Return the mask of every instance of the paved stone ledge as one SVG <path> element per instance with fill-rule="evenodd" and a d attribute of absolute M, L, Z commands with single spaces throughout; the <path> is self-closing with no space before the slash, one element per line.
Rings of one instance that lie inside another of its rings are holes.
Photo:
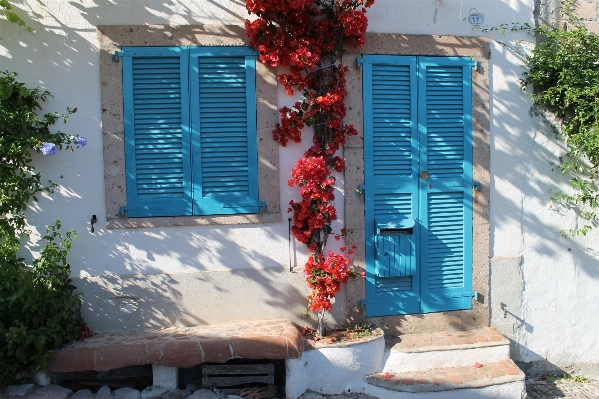
<path fill-rule="evenodd" d="M 510 359 L 498 362 L 492 362 L 484 364 L 479 368 L 473 366 L 453 367 L 406 373 L 389 374 L 387 379 L 384 373 L 369 376 L 365 379 L 369 384 L 391 390 L 405 392 L 435 392 L 469 388 L 478 388 L 493 385 L 524 381 L 525 375 Z"/>
<path fill-rule="evenodd" d="M 386 350 L 404 352 L 421 352 L 438 351 L 455 350 L 503 345 L 509 345 L 509 340 L 491 327 L 480 328 L 467 331 L 442 331 L 426 333 L 410 334 L 406 334 L 386 339 Z"/>
<path fill-rule="evenodd" d="M 234 358 L 257 359 L 283 359 L 300 357 L 303 350 L 303 337 L 295 324 L 284 320 L 271 320 L 223 325 L 216 325 L 187 328 L 173 328 L 151 331 L 119 333 L 103 333 L 68 346 L 61 350 L 51 351 L 52 356 L 48 365 L 48 372 L 66 372 L 95 370 L 99 371 L 137 365 L 153 364 L 174 367 L 190 367 L 207 362 L 222 363 Z"/>
<path fill-rule="evenodd" d="M 330 348 L 337 348 L 352 347 L 356 345 L 374 341 L 384 338 L 383 330 L 379 328 L 376 328 L 371 335 L 358 338 L 348 338 L 350 339 L 342 338 L 338 340 L 329 338 L 328 336 L 317 341 L 312 337 L 304 337 L 304 352 L 315 349 Z"/>

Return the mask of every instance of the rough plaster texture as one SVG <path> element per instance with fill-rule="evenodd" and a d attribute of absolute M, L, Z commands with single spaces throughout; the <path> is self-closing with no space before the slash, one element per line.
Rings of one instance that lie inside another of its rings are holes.
<path fill-rule="evenodd" d="M 104 276 L 75 279 L 74 284 L 87 294 L 83 297 L 84 304 L 82 311 L 85 320 L 93 331 L 113 331 L 164 328 L 176 326 L 182 327 L 248 321 L 260 319 L 287 319 L 303 325 L 311 322 L 303 317 L 307 293 L 303 273 L 290 273 L 284 270 L 274 268 L 261 270 L 247 269 L 228 273 L 216 272 L 117 276 Z M 343 319 L 344 313 L 342 308 L 333 310 L 332 317 L 339 320 Z"/>
<path fill-rule="evenodd" d="M 519 358 L 518 351 L 520 350 L 518 343 L 522 337 L 524 328 L 526 330 L 526 322 L 523 318 L 523 299 L 524 283 L 521 269 L 522 259 L 519 255 L 515 257 L 495 257 L 491 259 L 491 275 L 490 279 L 491 283 L 490 302 L 491 326 L 508 338 L 512 341 L 512 354 L 515 359 Z"/>
<path fill-rule="evenodd" d="M 113 61 L 113 54 L 124 46 L 239 46 L 248 45 L 243 26 L 222 26 L 212 25 L 176 27 L 156 25 L 152 26 L 98 26 L 98 34 L 101 45 L 100 56 L 100 69 L 104 139 L 106 203 L 107 228 L 163 227 L 192 225 L 273 223 L 281 221 L 279 201 L 278 170 L 278 149 L 276 144 L 271 138 L 271 130 L 277 120 L 277 82 L 274 70 L 257 62 L 256 90 L 257 101 L 257 121 L 259 197 L 266 204 L 266 211 L 250 215 L 146 218 L 127 218 L 119 215 L 120 206 L 126 204 L 126 194 L 122 86 L 122 63 Z"/>
<path fill-rule="evenodd" d="M 391 392 L 383 388 L 370 385 L 369 384 L 363 392 L 367 394 L 381 398 L 392 399 L 455 399 L 458 397 L 461 399 L 526 399 L 526 389 L 524 381 L 519 381 L 479 388 L 472 388 L 455 390 L 438 392 Z"/>
<path fill-rule="evenodd" d="M 364 378 L 368 375 L 378 372 L 382 369 L 383 354 L 385 345 L 383 337 L 365 343 L 347 347 L 321 348 L 304 352 L 300 359 L 286 359 L 287 376 L 286 383 L 286 398 L 296 398 L 307 389 L 326 394 L 337 394 L 343 392 L 357 392 L 364 389 L 366 384 Z"/>
<path fill-rule="evenodd" d="M 481 190 L 474 193 L 473 216 L 473 289 L 481 294 L 482 302 L 474 301 L 473 309 L 468 311 L 448 312 L 433 314 L 369 318 L 381 326 L 387 335 L 419 331 L 450 329 L 466 329 L 488 325 L 488 286 L 490 241 L 489 236 L 490 154 L 489 115 L 489 88 L 488 59 L 490 55 L 489 41 L 485 38 L 444 36 L 416 36 L 379 33 L 368 33 L 365 46 L 361 50 L 362 54 L 392 54 L 396 55 L 461 56 L 471 57 L 478 62 L 479 66 L 473 73 L 473 167 L 474 179 L 480 182 Z M 345 198 L 346 220 L 346 228 L 355 233 L 349 240 L 359 248 L 355 256 L 355 262 L 361 271 L 365 266 L 365 247 L 364 204 L 362 196 L 358 195 L 355 190 L 364 182 L 364 163 L 363 156 L 364 138 L 363 129 L 358 129 L 358 136 L 350 138 L 345 146 L 346 164 L 346 181 L 347 193 Z M 363 115 L 361 71 L 355 66 L 348 75 L 348 94 L 347 108 L 351 111 L 346 123 L 354 123 L 358 128 L 362 126 Z M 366 314 L 360 307 L 359 302 L 366 297 L 363 279 L 348 284 L 348 319 L 352 321 L 364 320 Z M 349 53 L 343 56 L 343 64 L 356 66 L 356 59 L 361 55 L 354 53 Z"/>
<path fill-rule="evenodd" d="M 567 26 L 569 17 L 563 13 L 560 0 L 535 0 L 535 19 L 537 24 L 544 23 L 554 27 L 562 27 Z M 598 16 L 599 2 L 596 0 L 578 0 L 575 12 L 574 17 L 579 18 L 581 23 L 591 32 L 596 33 L 599 29 L 599 21 Z"/>
<path fill-rule="evenodd" d="M 468 366 L 472 365 L 476 362 L 483 364 L 489 362 L 494 362 L 509 359 L 509 344 L 506 344 L 497 346 L 438 351 L 416 352 L 404 352 L 385 350 L 383 363 L 384 367 L 383 371 L 393 373 L 399 373 L 413 371 L 430 370 L 433 364 L 435 368 L 440 368 L 460 366 Z"/>
<path fill-rule="evenodd" d="M 515 341 L 513 356 L 529 369 L 556 369 L 579 363 L 597 363 L 599 349 L 596 344 L 597 321 L 588 315 L 595 313 L 599 297 L 599 254 L 595 248 L 599 234 L 596 230 L 585 237 L 563 239 L 559 230 L 577 227 L 583 223 L 572 210 L 552 203 L 551 198 L 556 191 L 569 189 L 568 176 L 563 176 L 556 167 L 566 150 L 557 133 L 558 124 L 544 113 L 532 107 L 529 99 L 522 97 L 505 98 L 502 93 L 519 89 L 518 80 L 523 70 L 514 66 L 521 60 L 518 55 L 497 44 L 493 44 L 494 63 L 492 73 L 494 77 L 491 103 L 493 111 L 502 122 L 493 123 L 491 129 L 491 169 L 494 173 L 491 185 L 491 246 L 495 273 L 500 273 L 504 267 L 506 275 L 496 274 L 501 284 L 496 287 L 492 276 L 492 289 L 497 289 L 498 299 L 492 303 L 493 323 L 497 328 Z M 508 314 L 504 320 L 497 301 L 506 303 Z"/>

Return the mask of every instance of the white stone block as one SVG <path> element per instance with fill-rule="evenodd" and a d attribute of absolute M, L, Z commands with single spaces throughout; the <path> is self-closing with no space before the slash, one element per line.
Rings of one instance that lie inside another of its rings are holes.
<path fill-rule="evenodd" d="M 153 365 L 153 386 L 166 388 L 170 390 L 174 390 L 178 388 L 178 371 L 179 371 L 177 367 L 173 367 L 157 365 Z"/>
<path fill-rule="evenodd" d="M 48 374 L 44 371 L 38 371 L 33 374 L 33 379 L 34 383 L 40 386 L 46 386 L 51 384 L 50 378 Z"/>

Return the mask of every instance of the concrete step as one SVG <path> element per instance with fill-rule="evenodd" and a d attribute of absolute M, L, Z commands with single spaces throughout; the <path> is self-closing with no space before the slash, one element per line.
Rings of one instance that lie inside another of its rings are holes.
<path fill-rule="evenodd" d="M 414 334 L 405 334 L 394 338 L 386 339 L 383 372 L 396 373 L 427 370 L 432 367 L 441 368 L 464 366 L 472 366 L 477 362 L 482 364 L 492 362 L 496 362 L 509 359 L 509 340 L 495 330 L 489 327 L 478 329 L 466 331 L 443 331 Z"/>
<path fill-rule="evenodd" d="M 525 375 L 510 359 L 501 361 L 482 363 L 479 368 L 472 365 L 468 366 L 438 368 L 420 371 L 397 373 L 380 373 L 366 377 L 366 382 L 372 386 L 364 391 L 380 398 L 403 398 L 405 393 L 414 394 L 409 398 L 458 398 L 462 399 L 471 398 L 492 398 L 512 399 L 525 397 Z"/>

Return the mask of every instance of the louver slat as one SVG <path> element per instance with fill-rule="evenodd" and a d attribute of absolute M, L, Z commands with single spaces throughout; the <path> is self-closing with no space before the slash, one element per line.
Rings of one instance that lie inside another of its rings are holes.
<path fill-rule="evenodd" d="M 422 133 L 419 141 L 426 143 L 421 154 L 421 167 L 429 172 L 428 189 L 420 196 L 420 214 L 426 229 L 420 239 L 423 265 L 421 313 L 472 308 L 472 272 L 472 223 L 471 108 L 471 70 L 467 60 L 456 58 L 441 59 L 421 57 L 419 67 L 423 78 L 419 83 L 419 119 Z"/>
<path fill-rule="evenodd" d="M 375 275 L 379 277 L 395 277 L 413 275 L 415 266 L 415 250 L 414 241 L 411 235 L 377 235 L 376 240 L 376 264 Z M 413 210 L 412 197 L 410 193 L 385 194 L 375 193 L 374 198 L 374 213 L 375 221 L 380 220 L 386 216 L 403 216 L 408 217 L 414 214 Z M 384 283 L 384 280 L 379 280 L 380 285 Z"/>
<path fill-rule="evenodd" d="M 433 178 L 462 178 L 464 173 L 464 142 L 463 135 L 465 123 L 464 109 L 463 76 L 463 65 L 432 67 L 427 65 L 425 87 L 426 109 L 425 124 L 427 128 L 427 160 L 426 169 Z M 461 140 L 455 140 L 456 135 Z"/>
<path fill-rule="evenodd" d="M 232 193 L 240 195 L 248 195 L 249 191 L 248 171 L 247 126 L 245 82 L 245 56 L 224 60 L 209 58 L 199 58 L 199 74 L 201 162 L 202 172 L 202 197 L 217 193 Z M 222 102 L 223 92 L 227 92 L 227 102 Z"/>
<path fill-rule="evenodd" d="M 431 290 L 460 287 L 464 287 L 464 271 L 462 255 L 465 250 L 464 235 L 464 220 L 465 214 L 463 193 L 453 193 L 449 194 L 439 193 L 430 193 L 428 203 L 428 283 L 426 289 Z M 447 221 L 446 217 L 451 217 L 451 222 Z"/>
<path fill-rule="evenodd" d="M 418 163 L 416 97 L 416 57 L 364 56 L 364 83 L 365 181 L 367 187 L 365 196 L 367 240 L 367 302 L 366 311 L 368 317 L 415 313 L 419 311 L 418 288 L 420 279 L 416 272 L 416 256 L 415 239 L 418 227 L 414 227 L 412 234 L 385 233 L 375 227 L 377 220 L 403 220 L 415 218 L 417 213 L 417 187 L 413 181 Z"/>
<path fill-rule="evenodd" d="M 197 101 L 192 98 L 192 124 L 199 134 L 194 136 L 194 147 L 200 156 L 194 159 L 194 199 L 198 214 L 258 213 L 255 114 L 255 96 L 254 57 L 238 56 L 224 56 L 210 57 L 196 56 L 192 54 L 192 66 L 198 70 L 196 81 L 192 75 L 192 94 Z"/>
<path fill-rule="evenodd" d="M 188 112 L 183 104 L 187 101 L 187 54 L 172 48 L 156 49 L 148 48 L 148 55 L 140 54 L 130 55 L 136 49 L 125 49 L 123 59 L 123 77 L 124 85 L 126 157 L 128 217 L 168 216 L 191 215 L 190 161 L 189 148 Z"/>
<path fill-rule="evenodd" d="M 412 118 L 410 65 L 394 65 L 372 64 L 372 132 L 374 165 L 373 166 L 374 179 L 378 181 L 399 176 L 412 176 L 412 136 L 413 122 Z"/>

